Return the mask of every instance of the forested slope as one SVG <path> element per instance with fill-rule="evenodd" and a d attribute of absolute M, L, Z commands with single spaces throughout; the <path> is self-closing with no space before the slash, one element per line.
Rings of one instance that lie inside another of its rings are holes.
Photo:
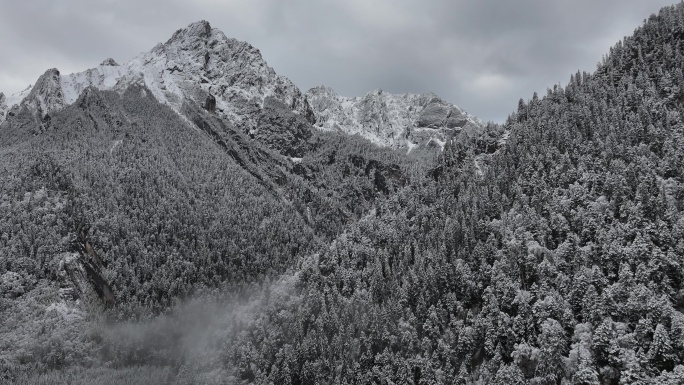
<path fill-rule="evenodd" d="M 301 257 L 318 251 L 348 224 L 368 212 L 377 198 L 383 198 L 409 181 L 413 169 L 404 154 L 379 150 L 365 140 L 315 132 L 308 124 L 299 129 L 309 131 L 297 160 L 284 155 L 198 106 L 186 105 L 183 116 L 160 104 L 144 86 L 132 85 L 123 94 L 87 88 L 74 104 L 42 118 L 26 107 L 0 125 L 0 263 L 1 289 L 0 364 L 7 371 L 21 364 L 56 369 L 85 361 L 94 340 L 82 328 L 95 317 L 99 323 L 148 319 L 164 313 L 184 299 L 214 290 L 238 294 L 246 288 L 295 268 Z M 271 138 L 293 136 L 291 130 L 274 120 Z"/>
<path fill-rule="evenodd" d="M 684 261 L 683 170 L 684 142 L 682 56 L 684 52 L 684 6 L 677 5 L 649 18 L 643 27 L 613 48 L 594 72 L 573 75 L 566 87 L 555 86 L 544 96 L 521 102 L 502 128 L 511 131 L 507 141 L 492 155 L 483 154 L 477 139 L 468 145 L 461 141 L 445 148 L 435 182 L 408 187 L 379 205 L 377 216 L 366 218 L 353 226 L 299 272 L 299 302 L 282 305 L 292 313 L 284 320 L 276 305 L 256 316 L 248 333 L 236 333 L 225 347 L 241 378 L 260 382 L 347 383 L 630 384 L 680 384 L 684 379 Z"/>
<path fill-rule="evenodd" d="M 436 164 L 377 149 L 357 138 L 306 132 L 252 143 L 248 135 L 190 105 L 185 112 L 194 129 L 173 114 L 156 115 L 152 126 L 136 112 L 147 104 L 143 89 L 131 88 L 123 97 L 97 92 L 83 96 L 120 106 L 98 114 L 97 103 L 76 104 L 53 118 L 41 133 L 30 115 L 4 123 L 0 136 L 3 172 L 1 250 L 0 270 L 7 278 L 0 310 L 14 321 L 31 320 L 19 330 L 38 335 L 32 340 L 15 331 L 0 331 L 14 339 L 0 346 L 6 376 L 20 382 L 83 382 L 84 378 L 125 378 L 132 381 L 179 383 L 377 384 L 681 384 L 684 380 L 684 86 L 684 5 L 678 4 L 650 17 L 632 36 L 617 44 L 592 73 L 575 73 L 566 86 L 556 85 L 544 95 L 522 101 L 504 125 L 473 132 L 460 131 L 450 138 Z M 59 314 L 46 308 L 58 301 L 54 283 L 67 278 L 51 277 L 70 263 L 49 256 L 75 253 L 110 285 L 116 302 L 109 305 L 104 294 L 91 292 L 87 313 L 66 300 Z M 264 116 L 269 125 L 293 122 L 292 117 Z M 193 293 L 199 303 L 179 304 L 177 299 Z M 288 153 L 282 143 L 296 143 L 296 153 Z M 82 125 L 85 132 L 60 129 Z"/>

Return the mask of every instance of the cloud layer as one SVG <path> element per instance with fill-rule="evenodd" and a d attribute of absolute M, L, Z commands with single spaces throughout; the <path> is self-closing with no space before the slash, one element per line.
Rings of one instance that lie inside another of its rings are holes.
<path fill-rule="evenodd" d="M 174 31 L 198 20 L 205 19 L 228 36 L 247 41 L 261 50 L 264 57 L 278 73 L 288 77 L 304 90 L 324 83 L 346 96 L 362 95 L 376 87 L 391 92 L 434 92 L 484 120 L 501 121 L 515 109 L 519 98 L 529 99 L 534 91 L 542 93 L 554 84 L 565 83 L 576 70 L 593 71 L 609 47 L 641 25 L 644 19 L 674 0 L 608 0 L 599 2 L 584 0 L 564 1 L 532 0 L 511 1 L 489 0 L 478 1 L 456 0 L 415 1 L 403 0 L 290 1 L 270 0 L 199 0 L 189 3 L 178 0 L 156 1 L 108 0 L 95 2 L 87 0 L 36 0 L 29 2 L 0 2 L 0 45 L 3 51 L 0 62 L 0 91 L 10 94 L 24 89 L 48 68 L 56 67 L 65 74 L 94 67 L 107 57 L 123 62 L 169 38 Z"/>

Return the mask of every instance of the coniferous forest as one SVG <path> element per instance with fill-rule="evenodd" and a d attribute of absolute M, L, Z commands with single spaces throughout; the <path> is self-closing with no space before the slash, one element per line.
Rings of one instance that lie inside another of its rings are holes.
<path fill-rule="evenodd" d="M 28 108 L 16 112 L 0 129 L 0 381 L 23 384 L 88 383 L 249 384 L 488 384 L 505 385 L 684 384 L 684 5 L 678 4 L 649 17 L 631 36 L 616 44 L 601 60 L 595 72 L 572 73 L 567 83 L 521 100 L 503 125 L 491 123 L 476 131 L 453 131 L 443 150 L 410 152 L 381 148 L 357 136 L 320 131 L 278 106 L 261 111 L 260 122 L 268 121 L 268 140 L 261 140 L 196 105 L 186 104 L 180 115 L 156 101 L 142 84 L 120 93 L 89 88 L 72 104 L 40 121 Z"/>

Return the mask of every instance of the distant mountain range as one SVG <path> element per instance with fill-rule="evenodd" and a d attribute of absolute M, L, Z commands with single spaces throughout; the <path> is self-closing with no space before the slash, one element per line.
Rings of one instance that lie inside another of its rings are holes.
<path fill-rule="evenodd" d="M 49 70 L 37 80 L 34 85 L 17 94 L 0 98 L 0 122 L 23 105 L 36 112 L 40 118 L 75 102 L 80 94 L 88 87 L 123 92 L 130 84 L 144 84 L 159 101 L 178 111 L 186 100 L 210 107 L 220 117 L 253 133 L 260 128 L 254 112 L 263 108 L 266 98 L 274 98 L 318 128 L 359 135 L 381 146 L 410 149 L 415 146 L 426 145 L 442 148 L 449 132 L 466 128 L 482 127 L 481 121 L 432 94 L 417 95 L 409 94 L 393 95 L 378 90 L 356 98 L 341 97 L 329 88 L 316 87 L 303 94 L 289 79 L 277 74 L 263 59 L 259 50 L 246 43 L 228 37 L 205 21 L 199 21 L 179 30 L 167 41 L 121 65 L 109 58 L 96 67 L 79 73 L 65 75 L 54 69 Z"/>

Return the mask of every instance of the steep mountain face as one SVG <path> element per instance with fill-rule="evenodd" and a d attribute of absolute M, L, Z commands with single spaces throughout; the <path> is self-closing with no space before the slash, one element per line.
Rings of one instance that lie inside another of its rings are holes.
<path fill-rule="evenodd" d="M 262 58 L 259 50 L 247 43 L 228 38 L 204 20 L 179 30 L 167 41 L 121 65 L 108 58 L 98 66 L 79 73 L 63 75 L 56 69 L 49 70 L 32 86 L 0 103 L 0 123 L 13 111 L 25 106 L 35 113 L 38 120 L 45 120 L 46 115 L 74 102 L 87 87 L 94 87 L 101 90 L 115 90 L 122 93 L 132 84 L 145 85 L 155 98 L 178 112 L 186 100 L 195 103 L 254 136 L 264 139 L 262 133 L 272 131 L 272 126 L 262 115 L 269 109 L 267 100 L 273 100 L 299 116 L 301 120 L 322 130 L 357 134 L 381 146 L 412 149 L 417 146 L 442 149 L 448 136 L 464 128 L 482 128 L 482 122 L 433 94 L 414 95 L 410 94 L 395 95 L 376 90 L 362 97 L 346 98 L 325 87 L 312 88 L 305 95 L 288 79 L 277 74 Z M 309 137 L 311 133 L 302 133 L 297 139 Z M 283 142 L 278 137 L 270 143 Z"/>
<path fill-rule="evenodd" d="M 357 134 L 379 145 L 410 150 L 417 145 L 431 145 L 442 149 L 448 137 L 465 128 L 484 127 L 481 121 L 454 105 L 446 102 L 433 94 L 391 94 L 378 90 L 372 91 L 362 97 L 341 97 L 330 88 L 321 86 L 310 89 L 306 94 L 315 116 L 315 126 L 324 130 L 342 131 L 351 134 Z"/>
<path fill-rule="evenodd" d="M 131 84 L 144 84 L 159 101 L 179 111 L 184 101 L 188 100 L 205 106 L 223 118 L 241 126 L 247 131 L 257 129 L 257 112 L 262 108 L 266 97 L 274 98 L 308 121 L 313 123 L 313 116 L 305 97 L 291 81 L 276 74 L 274 70 L 266 64 L 258 50 L 247 43 L 228 38 L 219 30 L 211 27 L 207 21 L 200 21 L 178 31 L 165 43 L 159 45 L 122 65 L 118 65 L 113 59 L 107 59 L 97 67 L 78 73 L 61 76 L 57 70 L 49 70 L 31 89 L 27 99 L 19 94 L 16 98 L 24 105 L 40 113 L 40 119 L 50 112 L 61 108 L 74 102 L 85 89 L 92 86 L 102 90 L 117 90 L 123 93 Z"/>
<path fill-rule="evenodd" d="M 50 114 L 65 107 L 65 102 L 62 90 L 60 74 L 58 70 L 53 68 L 46 71 L 37 81 L 28 94 L 21 102 L 22 107 L 27 109 L 41 121 L 41 127 L 49 126 L 51 118 Z"/>

